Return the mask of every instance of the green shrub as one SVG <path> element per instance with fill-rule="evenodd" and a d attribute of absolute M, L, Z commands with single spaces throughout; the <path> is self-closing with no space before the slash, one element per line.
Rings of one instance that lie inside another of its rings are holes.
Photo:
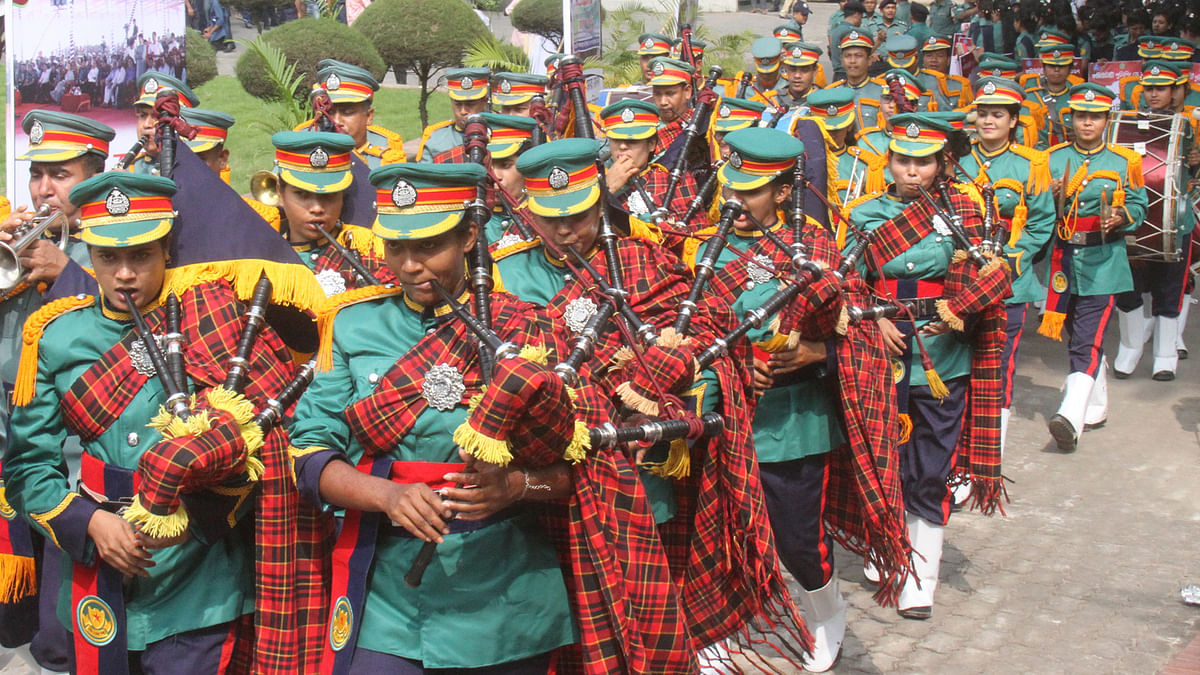
<path fill-rule="evenodd" d="M 524 32 L 537 34 L 557 43 L 562 40 L 563 32 L 563 25 L 562 4 L 561 0 L 522 0 L 514 9 L 511 17 L 514 28 Z"/>
<path fill-rule="evenodd" d="M 365 68 L 380 80 L 386 72 L 385 63 L 370 42 L 363 40 L 360 33 L 331 18 L 306 18 L 289 22 L 264 33 L 262 38 L 282 51 L 290 64 L 296 64 L 296 73 L 303 76 L 299 92 L 306 97 L 315 81 L 316 65 L 321 59 L 332 58 Z M 268 76 L 263 59 L 252 50 L 246 50 L 239 59 L 236 66 L 237 77 L 247 92 L 257 97 L 268 99 L 275 95 L 276 87 Z"/>
<path fill-rule="evenodd" d="M 217 73 L 216 51 L 211 45 L 198 31 L 188 28 L 186 32 L 186 62 L 187 84 L 193 88 L 197 87 L 211 80 Z"/>
<path fill-rule="evenodd" d="M 376 0 L 359 15 L 353 26 L 374 45 L 386 64 L 398 72 L 413 71 L 422 85 L 419 106 L 422 125 L 428 125 L 427 102 L 432 79 L 438 70 L 459 65 L 470 43 L 489 35 L 488 29 L 467 3 L 460 0 L 443 0 L 435 3 L 425 0 Z"/>

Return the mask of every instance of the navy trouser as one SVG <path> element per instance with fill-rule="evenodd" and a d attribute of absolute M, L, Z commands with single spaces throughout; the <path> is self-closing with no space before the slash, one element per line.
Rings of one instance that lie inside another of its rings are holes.
<path fill-rule="evenodd" d="M 1116 295 L 1116 306 L 1120 311 L 1130 312 L 1140 308 L 1143 303 L 1142 294 L 1147 293 L 1151 294 L 1152 315 L 1173 318 L 1179 317 L 1189 274 L 1190 255 L 1186 255 L 1178 262 L 1137 261 L 1130 263 L 1135 289 L 1124 293 Z M 1187 250 L 1190 254 L 1190 245 Z"/>
<path fill-rule="evenodd" d="M 777 553 L 784 566 L 805 589 L 810 591 L 822 588 L 830 580 L 833 569 L 833 539 L 824 524 L 825 491 L 828 479 L 829 453 L 821 453 L 795 460 L 759 464 L 759 468 L 766 506 L 774 535 Z"/>
<path fill-rule="evenodd" d="M 1019 348 L 1026 315 L 1027 303 L 1006 305 L 1006 335 L 1001 357 L 1002 381 L 1002 408 L 1011 408 L 1013 396 L 1013 381 L 1015 374 Z"/>
<path fill-rule="evenodd" d="M 131 675 L 219 675 L 226 671 L 234 650 L 237 620 L 177 634 L 147 645 L 144 651 L 130 653 Z"/>
<path fill-rule="evenodd" d="M 962 376 L 944 381 L 950 393 L 942 400 L 933 397 L 928 386 L 913 386 L 909 388 L 908 409 L 913 427 L 909 441 L 899 447 L 901 481 L 906 510 L 936 525 L 944 525 L 948 520 L 953 502 L 952 492 L 947 483 L 955 465 L 955 451 L 962 428 L 969 376 Z"/>
<path fill-rule="evenodd" d="M 351 672 L 384 675 L 546 675 L 550 665 L 550 657 L 549 653 L 505 663 L 476 668 L 425 669 L 419 661 L 361 648 L 356 648 L 351 666 Z M 476 636 L 477 639 L 503 639 L 503 636 Z"/>
<path fill-rule="evenodd" d="M 1069 300 L 1065 325 L 1068 335 L 1069 373 L 1082 372 L 1095 378 L 1103 356 L 1103 346 L 1104 334 L 1111 317 L 1114 302 L 1113 295 L 1096 295 L 1082 296 L 1072 295 Z"/>

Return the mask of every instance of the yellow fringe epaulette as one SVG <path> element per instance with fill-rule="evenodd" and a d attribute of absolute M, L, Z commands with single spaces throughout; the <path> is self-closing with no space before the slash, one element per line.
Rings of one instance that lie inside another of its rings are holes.
<path fill-rule="evenodd" d="M 868 172 L 864 180 L 863 194 L 872 194 L 877 192 L 886 188 L 886 180 L 883 174 L 883 169 L 887 166 L 887 161 L 884 157 L 871 152 L 862 148 L 856 148 L 856 155 L 866 163 L 868 167 Z"/>
<path fill-rule="evenodd" d="M 858 131 L 855 136 L 855 138 L 860 140 L 868 134 L 880 131 L 887 131 L 879 126 L 873 126 Z"/>
<path fill-rule="evenodd" d="M 360 288 L 348 290 L 328 298 L 325 308 L 318 317 L 319 348 L 317 354 L 317 369 L 321 371 L 329 371 L 332 367 L 332 351 L 333 329 L 336 316 L 343 308 L 362 302 L 395 295 L 402 293 L 402 288 L 398 287 L 376 286 L 368 286 Z"/>
<path fill-rule="evenodd" d="M 1055 151 L 1072 145 L 1072 141 L 1066 141 L 1049 147 L 1046 151 L 1048 155 L 1053 153 Z"/>
<path fill-rule="evenodd" d="M 223 182 L 227 185 L 231 185 L 231 167 L 227 165 L 221 169 L 219 173 L 219 176 Z"/>
<path fill-rule="evenodd" d="M 249 301 L 252 297 L 259 278 L 264 274 L 272 281 L 272 303 L 285 305 L 308 311 L 316 312 L 326 305 L 326 296 L 312 272 L 301 263 L 286 263 L 250 258 L 233 260 L 211 261 L 167 269 L 161 297 L 165 299 L 172 292 L 180 296 L 198 284 L 220 280 L 228 281 L 239 300 Z"/>
<path fill-rule="evenodd" d="M 843 218 L 838 221 L 836 232 L 836 245 L 840 251 L 845 248 L 847 237 L 847 226 L 845 221 L 848 221 L 851 212 L 860 205 L 872 200 L 879 195 L 876 193 L 867 193 L 860 196 L 844 206 L 841 210 Z"/>
<path fill-rule="evenodd" d="M 380 156 L 381 164 L 388 164 L 406 162 L 407 158 L 406 154 L 403 148 L 403 138 L 399 133 L 378 125 L 368 125 L 367 130 L 382 136 L 387 139 L 388 143 L 387 147 Z"/>
<path fill-rule="evenodd" d="M 514 254 L 541 246 L 541 240 L 520 240 L 499 248 L 492 252 L 492 257 L 493 261 L 501 260 Z"/>
<path fill-rule="evenodd" d="M 338 236 L 338 241 L 344 246 L 357 252 L 362 256 L 382 259 L 384 255 L 385 243 L 383 239 L 374 234 L 370 228 L 356 225 L 344 224 Z"/>
<path fill-rule="evenodd" d="M 28 404 L 35 394 L 39 343 L 47 325 L 62 315 L 75 310 L 90 306 L 95 303 L 95 297 L 90 295 L 80 295 L 61 298 L 48 303 L 29 316 L 24 325 L 22 336 L 23 341 L 18 370 L 14 385 L 13 404 L 19 406 Z"/>
<path fill-rule="evenodd" d="M 267 205 L 248 196 L 242 196 L 244 201 L 277 232 L 281 231 L 282 224 L 280 212 L 280 208 Z"/>
<path fill-rule="evenodd" d="M 1145 183 L 1142 167 L 1142 156 L 1132 149 L 1109 143 L 1108 149 L 1120 155 L 1125 159 L 1127 163 L 1125 179 L 1125 183 L 1128 187 L 1136 189 L 1144 187 Z"/>
<path fill-rule="evenodd" d="M 696 262 L 698 258 L 700 246 L 704 244 L 706 240 L 717 232 L 716 226 L 711 226 L 700 230 L 694 233 L 696 237 L 690 237 L 684 241 L 682 256 L 682 261 L 690 268 L 694 270 Z"/>
<path fill-rule="evenodd" d="M 436 130 L 453 125 L 453 119 L 435 123 L 428 126 L 424 129 L 418 147 L 414 161 L 419 161 L 422 159 L 425 147 L 428 140 Z"/>
<path fill-rule="evenodd" d="M 1025 182 L 1028 192 L 1035 193 L 1042 193 L 1050 188 L 1049 156 L 1048 152 L 1025 146 L 1012 145 L 1011 150 L 1029 162 L 1029 173 Z"/>
<path fill-rule="evenodd" d="M 11 211 L 11 205 L 9 201 L 6 197 L 0 196 L 0 219 L 6 219 L 10 215 Z"/>

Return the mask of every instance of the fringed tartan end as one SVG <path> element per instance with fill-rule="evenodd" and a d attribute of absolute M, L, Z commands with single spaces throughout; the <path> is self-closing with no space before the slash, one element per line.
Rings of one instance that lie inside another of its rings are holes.
<path fill-rule="evenodd" d="M 984 515 L 991 516 L 998 512 L 1003 516 L 1007 516 L 1002 505 L 1009 500 L 1002 476 L 993 478 L 973 476 L 970 478 L 972 486 L 970 509 L 977 510 Z"/>
<path fill-rule="evenodd" d="M 640 465 L 646 468 L 655 475 L 665 478 L 683 479 L 689 476 L 691 472 L 691 450 L 685 439 L 676 439 L 671 441 L 667 460 L 663 462 L 645 462 Z"/>
<path fill-rule="evenodd" d="M 940 319 L 948 325 L 952 329 L 959 332 L 964 331 L 965 327 L 963 320 L 955 315 L 949 308 L 949 300 L 945 299 L 940 299 L 935 302 L 936 309 Z"/>
<path fill-rule="evenodd" d="M 655 402 L 650 400 L 636 391 L 631 381 L 626 381 L 617 386 L 615 390 L 618 396 L 624 404 L 636 411 L 648 416 L 655 417 L 660 414 L 660 406 Z"/>
<path fill-rule="evenodd" d="M 1041 335 L 1062 342 L 1062 333 L 1067 315 L 1064 313 L 1047 310 L 1043 316 L 1037 332 Z"/>
<path fill-rule="evenodd" d="M 152 537 L 159 538 L 170 538 L 178 536 L 185 532 L 189 524 L 189 518 L 185 509 L 181 505 L 173 512 L 161 515 L 153 513 L 145 508 L 142 504 L 140 495 L 135 495 L 132 504 L 126 508 L 123 514 L 124 519 L 133 524 L 142 532 Z"/>
<path fill-rule="evenodd" d="M 0 603 L 14 603 L 20 600 L 33 595 L 37 592 L 37 579 L 35 561 L 33 557 L 10 554 L 0 554 Z"/>
<path fill-rule="evenodd" d="M 500 466 L 506 466 L 514 459 L 509 441 L 491 438 L 472 428 L 468 420 L 462 423 L 455 431 L 453 435 L 453 441 L 461 448 L 476 459 Z"/>
<path fill-rule="evenodd" d="M 964 263 L 968 259 L 968 255 L 966 251 L 962 249 L 957 249 L 953 252 L 951 263 L 954 264 L 959 264 Z"/>
<path fill-rule="evenodd" d="M 583 420 L 576 419 L 574 423 L 574 430 L 573 437 L 563 453 L 563 458 L 570 463 L 575 464 L 586 459 L 588 452 L 591 448 L 589 427 Z"/>
<path fill-rule="evenodd" d="M 206 398 L 212 409 L 228 413 L 237 426 L 246 448 L 245 469 L 248 481 L 257 482 L 265 471 L 260 454 L 264 441 L 264 433 L 261 427 L 252 422 L 255 412 L 253 404 L 242 395 L 220 386 L 206 392 Z"/>
<path fill-rule="evenodd" d="M 839 316 L 835 326 L 835 331 L 837 335 L 844 336 L 848 334 L 849 318 L 848 309 L 844 303 L 839 312 Z"/>

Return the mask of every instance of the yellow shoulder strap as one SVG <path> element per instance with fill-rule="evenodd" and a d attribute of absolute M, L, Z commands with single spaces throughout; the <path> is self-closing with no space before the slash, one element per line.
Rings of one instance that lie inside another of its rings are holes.
<path fill-rule="evenodd" d="M 90 306 L 96 301 L 94 296 L 85 295 L 60 298 L 45 305 L 29 316 L 25 323 L 22 334 L 23 344 L 13 394 L 13 404 L 19 406 L 28 404 L 35 394 L 39 343 L 47 325 L 55 319 L 71 311 Z"/>
<path fill-rule="evenodd" d="M 419 161 L 422 159 L 426 143 L 435 131 L 442 128 L 454 124 L 452 119 L 429 125 L 423 131 L 417 150 L 415 161 Z"/>
<path fill-rule="evenodd" d="M 1145 183 L 1142 168 L 1142 156 L 1132 149 L 1109 143 L 1108 148 L 1120 155 L 1126 160 L 1127 165 L 1124 183 L 1130 187 L 1135 189 L 1144 187 Z"/>
<path fill-rule="evenodd" d="M 541 245 L 541 242 L 537 240 L 530 241 L 526 240 L 521 240 L 497 249 L 492 252 L 493 261 L 497 261 L 515 254 L 519 252 L 531 249 Z"/>
<path fill-rule="evenodd" d="M 336 316 L 341 309 L 361 302 L 394 295 L 402 293 L 402 287 L 371 286 L 348 290 L 329 298 L 325 309 L 318 318 L 318 332 L 320 341 L 317 356 L 317 369 L 321 371 L 329 371 L 332 367 L 332 350 L 333 328 Z"/>

